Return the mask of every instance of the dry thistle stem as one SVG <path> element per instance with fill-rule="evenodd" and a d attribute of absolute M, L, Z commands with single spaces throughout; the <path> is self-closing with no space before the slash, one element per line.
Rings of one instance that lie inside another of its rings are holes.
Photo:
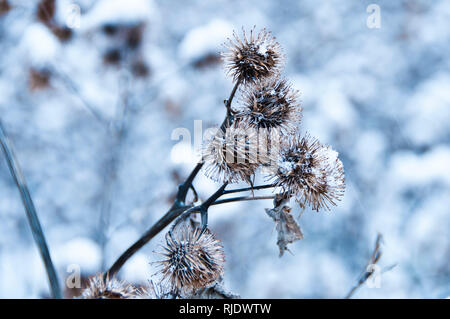
<path fill-rule="evenodd" d="M 302 108 L 299 105 L 299 100 L 298 91 L 292 89 L 289 83 L 284 79 L 277 77 L 261 80 L 256 81 L 254 85 L 245 87 L 242 91 L 243 95 L 241 101 L 243 107 L 238 112 L 235 116 L 237 120 L 244 121 L 249 127 L 257 129 L 278 129 L 282 134 L 287 135 L 295 131 L 300 121 Z"/>
<path fill-rule="evenodd" d="M 213 283 L 222 276 L 225 259 L 222 245 L 208 230 L 199 238 L 200 228 L 193 229 L 185 224 L 173 231 L 169 231 L 166 235 L 166 245 L 162 247 L 163 251 L 159 252 L 165 258 L 155 263 L 161 268 L 158 272 L 163 276 L 161 282 L 165 282 L 176 292 L 187 292 L 199 289 L 204 288 Z"/>
<path fill-rule="evenodd" d="M 89 278 L 88 286 L 82 291 L 80 298 L 85 299 L 135 299 L 140 297 L 139 292 L 135 287 L 122 281 L 120 281 L 115 278 L 110 278 L 108 277 L 104 278 L 104 274 L 100 274 Z"/>
<path fill-rule="evenodd" d="M 250 32 L 250 36 L 248 39 L 245 30 L 243 30 L 243 37 L 241 40 L 234 32 L 233 34 L 235 41 L 230 40 L 225 46 L 229 51 L 221 54 L 224 60 L 229 74 L 233 77 L 234 81 L 239 81 L 244 84 L 253 83 L 259 79 L 271 77 L 280 73 L 284 62 L 284 55 L 282 54 L 280 45 L 272 35 L 264 29 L 255 36 L 253 28 Z"/>
<path fill-rule="evenodd" d="M 280 252 L 280 257 L 282 257 L 285 251 L 288 250 L 287 245 L 296 241 L 303 239 L 303 234 L 298 224 L 290 213 L 291 209 L 288 205 L 284 205 L 289 199 L 284 200 L 280 200 L 280 196 L 278 194 L 274 200 L 274 209 L 265 209 L 266 213 L 273 219 L 276 224 L 276 229 L 278 233 L 277 245 L 279 246 Z"/>
<path fill-rule="evenodd" d="M 258 153 L 258 137 L 255 130 L 249 130 L 235 123 L 225 131 L 219 130 L 212 138 L 203 150 L 204 170 L 206 176 L 216 181 L 224 183 L 233 183 L 241 181 L 249 182 L 262 161 L 265 162 Z"/>
<path fill-rule="evenodd" d="M 322 208 L 329 209 L 329 204 L 336 205 L 336 201 L 342 198 L 345 188 L 345 184 L 344 171 L 342 163 L 338 158 L 338 153 L 329 146 L 322 145 L 319 141 L 307 135 L 302 138 L 294 137 L 287 144 L 285 148 L 282 147 L 277 170 L 274 175 L 276 185 L 282 187 L 283 191 L 290 196 L 293 195 L 303 208 L 306 205 L 311 205 L 312 209 L 317 211 Z"/>

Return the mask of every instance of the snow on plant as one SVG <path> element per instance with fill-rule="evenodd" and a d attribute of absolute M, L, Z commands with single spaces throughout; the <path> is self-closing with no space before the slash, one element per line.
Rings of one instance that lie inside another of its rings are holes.
<path fill-rule="evenodd" d="M 277 242 L 282 256 L 288 245 L 303 238 L 303 234 L 298 224 L 290 212 L 289 201 L 293 197 L 303 209 L 308 205 L 314 210 L 328 209 L 343 197 L 345 188 L 344 169 L 336 151 L 308 135 L 301 135 L 299 128 L 302 109 L 299 104 L 298 92 L 292 89 L 288 81 L 280 76 L 284 60 L 280 45 L 272 35 L 264 29 L 256 35 L 253 28 L 248 38 L 244 30 L 242 40 L 234 33 L 235 41 L 231 41 L 225 46 L 228 50 L 222 54 L 228 73 L 235 83 L 229 98 L 225 100 L 226 116 L 216 133 L 203 144 L 202 158 L 185 181 L 179 187 L 177 197 L 169 211 L 117 260 L 106 274 L 113 277 L 128 259 L 166 226 L 173 222 L 172 226 L 166 235 L 166 241 L 159 252 L 163 259 L 156 261 L 162 279 L 158 284 L 173 297 L 180 298 L 199 297 L 199 291 L 220 290 L 225 258 L 222 246 L 208 228 L 208 211 L 210 206 L 239 201 L 273 199 L 275 207 L 265 212 L 275 221 L 278 234 Z M 208 199 L 199 205 L 194 204 L 199 200 L 193 182 L 200 171 L 222 185 Z M 263 174 L 272 184 L 254 185 L 256 174 Z M 274 194 L 269 196 L 256 196 L 255 191 L 271 188 Z M 229 189 L 230 183 L 247 182 L 249 187 Z M 201 217 L 201 224 L 196 225 L 191 218 L 197 212 Z M 194 202 L 187 202 L 185 198 L 190 190 L 194 193 Z M 242 95 L 235 107 L 232 102 L 237 92 Z M 232 193 L 249 193 L 247 196 L 230 197 Z"/>
<path fill-rule="evenodd" d="M 290 212 L 289 202 L 291 198 L 298 202 L 301 208 L 310 207 L 314 210 L 328 209 L 343 197 L 345 187 L 343 166 L 336 151 L 308 135 L 302 135 L 299 130 L 302 112 L 297 91 L 293 90 L 289 82 L 281 76 L 285 58 L 280 45 L 270 33 L 264 29 L 257 34 L 253 28 L 248 37 L 244 29 L 242 39 L 234 33 L 234 41 L 229 40 L 222 55 L 228 73 L 235 84 L 225 104 L 225 118 L 214 135 L 206 141 L 202 151 L 202 158 L 183 183 L 179 185 L 177 196 L 171 208 L 137 241 L 121 255 L 107 271 L 90 279 L 87 288 L 82 292 L 81 298 L 183 298 L 213 296 L 231 297 L 235 296 L 224 291 L 221 285 L 224 269 L 225 256 L 221 243 L 208 228 L 208 209 L 214 205 L 223 205 L 231 202 L 273 199 L 274 207 L 266 210 L 267 215 L 275 221 L 278 234 L 277 244 L 282 256 L 288 245 L 303 238 L 303 234 L 298 224 Z M 128 259 L 171 223 L 171 228 L 165 236 L 165 243 L 157 254 L 163 257 L 155 263 L 159 268 L 160 282 L 148 289 L 138 289 L 114 278 Z M 0 124 L 0 141 L 24 200 L 33 227 L 33 234 L 43 242 L 40 244 L 55 297 L 61 297 L 56 276 L 34 208 L 25 183 Z M 200 205 L 194 182 L 199 171 L 222 185 Z M 255 177 L 261 173 L 270 184 L 254 185 Z M 255 191 L 271 188 L 273 196 L 256 196 Z M 249 186 L 242 188 L 230 188 L 230 184 L 244 181 Z M 191 217 L 200 213 L 201 224 L 196 223 Z M 237 92 L 241 96 L 236 105 L 231 104 Z M 190 203 L 186 199 L 189 192 L 193 193 L 194 200 Z M 234 193 L 243 193 L 247 195 L 232 197 Z"/>

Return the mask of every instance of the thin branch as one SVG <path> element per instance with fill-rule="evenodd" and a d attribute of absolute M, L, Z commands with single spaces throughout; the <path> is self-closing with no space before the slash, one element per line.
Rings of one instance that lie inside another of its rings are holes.
<path fill-rule="evenodd" d="M 22 173 L 18 162 L 13 152 L 12 144 L 10 142 L 0 120 L 0 143 L 6 158 L 7 163 L 11 174 L 20 193 L 34 239 L 39 249 L 41 257 L 44 263 L 48 277 L 51 293 L 53 298 L 62 298 L 62 295 L 57 275 L 50 254 L 42 228 L 29 191 L 24 177 Z"/>
<path fill-rule="evenodd" d="M 237 90 L 240 84 L 240 78 L 235 84 L 233 88 L 229 98 L 226 101 L 227 116 L 228 119 L 230 117 L 232 112 L 231 111 L 231 104 Z"/>
<path fill-rule="evenodd" d="M 256 190 L 264 189 L 273 188 L 277 185 L 273 184 L 268 184 L 266 185 L 261 185 L 250 187 L 237 189 L 233 189 L 224 191 L 224 194 L 229 194 L 233 193 L 249 191 Z"/>
<path fill-rule="evenodd" d="M 171 228 L 171 231 L 181 222 L 187 219 L 192 213 L 197 212 L 201 212 L 202 222 L 202 229 L 199 235 L 199 238 L 207 228 L 207 213 L 209 208 L 218 198 L 224 194 L 224 190 L 229 183 L 226 182 L 212 195 L 204 202 L 200 205 L 192 207 L 184 212 L 174 223 Z"/>
<path fill-rule="evenodd" d="M 202 168 L 203 164 L 202 162 L 199 162 L 195 167 L 188 177 L 185 181 L 185 182 L 179 185 L 178 191 L 175 203 L 173 204 L 177 207 L 181 207 L 184 206 L 184 205 L 188 191 L 192 186 L 193 181 L 200 170 Z"/>
<path fill-rule="evenodd" d="M 135 253 L 145 245 L 155 236 L 186 210 L 191 206 L 187 206 L 176 208 L 174 204 L 168 212 L 164 215 L 148 230 L 131 246 L 119 257 L 107 272 L 111 279 L 118 272 L 128 259 L 132 257 Z"/>
<path fill-rule="evenodd" d="M 369 272 L 369 265 L 374 265 L 378 263 L 381 257 L 382 253 L 382 242 L 383 238 L 381 234 L 378 234 L 376 240 L 374 249 L 366 265 L 366 266 L 362 272 L 356 285 L 349 291 L 345 297 L 345 299 L 350 299 L 354 294 L 367 280 L 373 276 L 374 272 L 373 270 Z M 394 265 L 385 270 L 387 271 L 391 270 L 391 269 L 396 266 Z"/>
<path fill-rule="evenodd" d="M 195 167 L 186 180 L 186 181 L 179 186 L 177 196 L 175 201 L 171 208 L 148 230 L 130 247 L 120 256 L 107 272 L 112 277 L 118 272 L 128 259 L 132 257 L 136 252 L 146 244 L 176 218 L 181 215 L 185 211 L 193 206 L 185 205 L 185 202 L 187 194 L 192 185 L 193 181 L 202 167 L 204 162 L 199 162 Z M 221 126 L 222 129 L 230 122 L 231 114 L 231 104 L 240 83 L 240 81 L 237 81 L 226 103 L 227 114 Z"/>
<path fill-rule="evenodd" d="M 79 88 L 75 82 L 71 78 L 61 71 L 57 71 L 55 68 L 51 68 L 51 72 L 61 79 L 66 88 L 70 91 L 77 96 L 84 106 L 99 123 L 106 127 L 110 122 L 89 102 L 87 100 L 81 93 Z"/>

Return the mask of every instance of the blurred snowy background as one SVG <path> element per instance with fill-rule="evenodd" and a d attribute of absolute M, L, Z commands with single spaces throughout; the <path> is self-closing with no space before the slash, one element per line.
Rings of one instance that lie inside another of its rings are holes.
<path fill-rule="evenodd" d="M 314 213 L 307 209 L 299 221 L 306 238 L 290 246 L 292 253 L 279 258 L 273 222 L 263 211 L 272 201 L 239 203 L 213 207 L 210 211 L 210 228 L 223 240 L 227 257 L 225 287 L 245 297 L 301 298 L 306 297 L 341 298 L 352 288 L 370 256 L 378 231 L 385 236 L 381 267 L 398 266 L 382 275 L 380 288 L 361 287 L 354 297 L 379 298 L 440 298 L 450 295 L 450 208 L 450 1 L 375 1 L 381 10 L 381 28 L 367 27 L 369 1 L 225 1 L 99 0 L 54 1 L 0 0 L 0 117 L 10 137 L 28 183 L 62 283 L 69 274 L 68 265 L 79 264 L 84 277 L 105 269 L 170 207 L 177 186 L 194 166 L 192 150 L 180 146 L 170 137 L 175 128 L 184 127 L 193 132 L 194 120 L 203 120 L 203 130 L 223 121 L 224 103 L 233 85 L 225 75 L 218 54 L 224 41 L 236 30 L 267 27 L 277 38 L 287 57 L 285 74 L 302 93 L 303 129 L 338 150 L 346 171 L 347 188 L 343 202 L 329 212 Z M 28 225 L 20 198 L 1 153 L 0 168 L 0 297 L 48 297 L 47 278 Z M 152 279 L 154 251 L 163 238 L 158 236 L 127 263 L 120 273 L 120 277 L 136 284 Z M 219 187 L 200 174 L 195 183 L 203 199 Z M 299 217 L 300 208 L 294 205 L 293 215 Z"/>

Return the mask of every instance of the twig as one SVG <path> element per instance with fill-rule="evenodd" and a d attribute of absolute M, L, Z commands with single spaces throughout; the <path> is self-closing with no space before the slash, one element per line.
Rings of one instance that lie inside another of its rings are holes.
<path fill-rule="evenodd" d="M 346 299 L 350 299 L 354 294 L 374 273 L 373 271 L 371 272 L 367 271 L 369 265 L 374 265 L 378 263 L 381 257 L 382 253 L 381 249 L 382 243 L 382 235 L 378 233 L 376 240 L 374 249 L 372 254 L 366 266 L 361 274 L 357 283 L 347 294 L 345 298 Z M 392 267 L 387 270 L 394 268 Z"/>
<path fill-rule="evenodd" d="M 62 295 L 58 279 L 50 254 L 42 228 L 29 191 L 24 177 L 22 173 L 18 162 L 13 152 L 12 144 L 10 142 L 0 120 L 0 143 L 6 158 L 7 163 L 11 174 L 20 193 L 34 239 L 38 247 L 45 266 L 48 277 L 51 293 L 53 298 L 62 298 Z"/>
<path fill-rule="evenodd" d="M 277 185 L 273 184 L 268 184 L 266 185 L 261 185 L 250 187 L 237 189 L 233 189 L 224 191 L 224 194 L 229 194 L 233 193 L 249 191 L 256 190 L 271 188 L 275 187 Z"/>
<path fill-rule="evenodd" d="M 119 257 L 107 272 L 110 277 L 114 277 L 114 275 L 118 272 L 128 259 L 132 257 L 137 251 L 145 245 L 176 218 L 182 214 L 186 209 L 190 208 L 190 206 L 186 206 L 175 209 L 173 205 L 172 208 L 164 215 L 148 230 L 131 246 Z"/>
<path fill-rule="evenodd" d="M 182 221 L 189 217 L 192 213 L 196 212 L 200 212 L 202 224 L 202 228 L 199 234 L 199 239 L 205 231 L 207 227 L 208 221 L 208 209 L 218 198 L 224 194 L 224 191 L 228 183 L 226 182 L 212 195 L 202 204 L 191 208 L 185 211 L 175 222 L 171 229 L 171 231 Z"/>
<path fill-rule="evenodd" d="M 136 252 L 146 244 L 176 218 L 182 214 L 186 210 L 193 206 L 185 205 L 185 202 L 188 191 L 191 188 L 193 181 L 202 167 L 204 162 L 199 162 L 195 167 L 188 177 L 185 182 L 179 185 L 177 196 L 175 201 L 171 208 L 148 230 L 131 246 L 118 258 L 107 272 L 112 277 L 118 272 L 128 259 L 132 257 Z M 231 114 L 231 104 L 240 83 L 238 80 L 226 102 L 227 114 L 221 126 L 222 129 L 230 122 Z"/>
<path fill-rule="evenodd" d="M 61 71 L 57 71 L 55 68 L 51 68 L 51 72 L 60 78 L 67 89 L 77 96 L 79 98 L 83 105 L 99 123 L 106 127 L 110 123 L 91 103 L 86 100 L 81 93 L 79 88 L 75 82 L 71 78 Z"/>
<path fill-rule="evenodd" d="M 227 111 L 227 118 L 229 118 L 230 117 L 232 112 L 231 111 L 231 103 L 240 84 L 240 80 L 237 80 L 237 81 L 233 88 L 229 98 L 226 101 L 226 106 L 225 104 Z"/>

